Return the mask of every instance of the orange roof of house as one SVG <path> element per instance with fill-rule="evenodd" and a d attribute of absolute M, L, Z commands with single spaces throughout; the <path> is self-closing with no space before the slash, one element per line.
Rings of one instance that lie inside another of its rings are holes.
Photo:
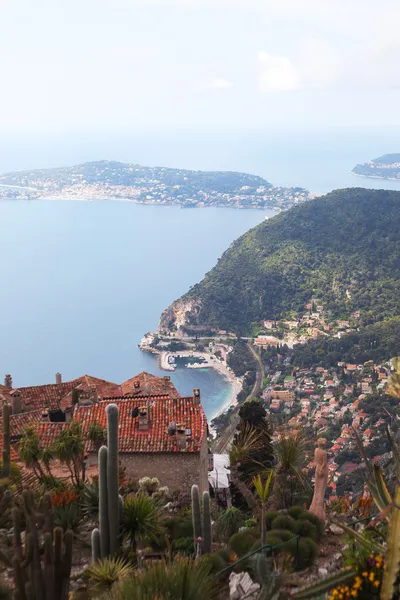
<path fill-rule="evenodd" d="M 143 395 L 150 395 L 167 394 L 172 398 L 178 398 L 180 396 L 171 380 L 169 376 L 161 377 L 156 376 L 143 371 L 139 374 L 129 379 L 121 384 L 122 392 L 123 395 L 134 395 L 138 394 Z"/>
<path fill-rule="evenodd" d="M 191 397 L 187 397 L 171 399 L 167 396 L 143 397 L 141 402 L 137 401 L 141 399 L 136 397 L 112 399 L 88 406 L 79 406 L 75 409 L 74 418 L 82 423 L 83 431 L 87 432 L 90 425 L 96 421 L 105 428 L 107 424 L 105 408 L 111 403 L 115 403 L 119 409 L 119 451 L 125 453 L 180 452 L 176 445 L 176 437 L 168 434 L 167 429 L 169 424 L 174 421 L 178 424 L 183 424 L 187 429 L 191 429 L 191 436 L 187 438 L 186 452 L 199 452 L 201 444 L 206 434 L 207 423 L 203 407 Z M 139 431 L 138 418 L 132 418 L 133 409 L 144 405 L 149 406 L 149 428 L 145 431 Z M 94 452 L 95 448 L 89 440 L 86 450 Z"/>
<path fill-rule="evenodd" d="M 58 384 L 51 384 L 18 388 L 14 388 L 12 392 L 18 391 L 25 407 L 31 410 L 39 410 L 45 408 L 52 410 L 56 410 L 60 408 L 61 400 L 75 387 L 77 387 L 77 380 L 76 380 Z"/>

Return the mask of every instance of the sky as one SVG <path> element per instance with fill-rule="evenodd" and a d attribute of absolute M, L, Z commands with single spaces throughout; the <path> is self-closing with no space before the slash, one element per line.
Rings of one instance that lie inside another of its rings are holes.
<path fill-rule="evenodd" d="M 218 0 L 36 0 L 0 0 L 0 135 L 27 133 L 98 132 L 167 131 L 316 129 L 338 127 L 400 127 L 400 38 L 398 34 L 400 6 L 397 0 Z"/>

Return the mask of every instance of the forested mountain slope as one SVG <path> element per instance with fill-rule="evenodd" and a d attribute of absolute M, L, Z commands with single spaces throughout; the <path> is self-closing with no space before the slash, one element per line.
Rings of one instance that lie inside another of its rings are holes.
<path fill-rule="evenodd" d="M 249 332 L 252 323 L 289 315 L 291 311 L 304 311 L 304 304 L 312 297 L 318 298 L 333 317 L 346 316 L 353 310 L 361 310 L 361 323 L 367 324 L 400 314 L 400 192 L 355 188 L 335 191 L 325 196 L 295 207 L 259 225 L 235 241 L 205 278 L 163 313 L 160 323 L 161 329 L 174 329 L 191 325 L 201 325 L 243 333 Z"/>

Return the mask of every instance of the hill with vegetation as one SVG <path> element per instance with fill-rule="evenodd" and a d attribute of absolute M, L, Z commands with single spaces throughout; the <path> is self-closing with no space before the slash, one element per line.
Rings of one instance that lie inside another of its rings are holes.
<path fill-rule="evenodd" d="M 356 165 L 352 171 L 353 174 L 367 177 L 389 179 L 400 179 L 400 154 L 386 154 L 370 161 Z"/>
<path fill-rule="evenodd" d="M 150 167 L 105 160 L 80 164 L 74 166 L 7 173 L 0 176 L 0 200 L 18 198 L 34 200 L 43 198 L 82 199 L 129 199 L 138 203 L 146 204 L 177 205 L 185 208 L 199 206 L 217 206 L 239 208 L 288 208 L 295 203 L 309 199 L 310 194 L 302 188 L 286 188 L 276 187 L 261 177 L 246 173 L 223 171 L 199 171 L 161 167 Z"/>
<path fill-rule="evenodd" d="M 183 297 L 171 305 L 162 315 L 159 328 L 171 330 L 188 327 L 204 327 L 227 330 L 243 334 L 252 332 L 252 325 L 267 319 L 277 319 L 304 311 L 304 305 L 313 297 L 323 304 L 325 312 L 333 318 L 346 318 L 354 309 L 361 312 L 360 324 L 365 325 L 400 315 L 400 192 L 356 188 L 335 191 L 321 198 L 305 203 L 262 223 L 236 240 L 222 256 L 215 267 Z"/>

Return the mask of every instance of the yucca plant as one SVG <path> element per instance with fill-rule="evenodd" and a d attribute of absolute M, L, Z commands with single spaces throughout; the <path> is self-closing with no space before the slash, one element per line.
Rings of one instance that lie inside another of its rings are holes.
<path fill-rule="evenodd" d="M 85 515 L 89 517 L 93 517 L 98 514 L 99 506 L 99 484 L 98 479 L 93 479 L 91 483 L 86 483 L 84 486 L 83 491 L 81 496 L 82 500 L 82 511 Z"/>
<path fill-rule="evenodd" d="M 265 514 L 267 501 L 274 473 L 272 468 L 267 475 L 266 479 L 263 479 L 260 474 L 259 474 L 253 478 L 253 484 L 261 505 L 261 544 L 263 547 L 266 543 L 266 519 Z"/>
<path fill-rule="evenodd" d="M 226 541 L 239 530 L 239 528 L 245 526 L 245 521 L 243 516 L 240 510 L 235 507 L 230 508 L 225 510 L 221 513 L 216 522 L 216 532 L 218 537 Z"/>
<path fill-rule="evenodd" d="M 132 544 L 133 551 L 136 552 L 137 541 L 142 540 L 147 538 L 154 539 L 164 531 L 159 519 L 159 509 L 158 505 L 152 498 L 141 492 L 137 494 L 128 496 L 124 502 L 122 526 L 123 533 L 128 536 Z"/>
<path fill-rule="evenodd" d="M 120 582 L 127 578 L 132 572 L 132 565 L 122 558 L 118 557 L 109 557 L 102 559 L 100 559 L 89 566 L 84 573 L 86 577 L 90 579 L 90 585 L 92 590 L 97 593 L 104 592 L 110 590 L 115 583 Z"/>
<path fill-rule="evenodd" d="M 260 517 L 260 509 L 257 501 L 253 493 L 247 486 L 245 482 L 240 479 L 240 467 L 241 463 L 247 460 L 262 447 L 263 438 L 259 430 L 246 423 L 242 423 L 234 438 L 232 447 L 230 453 L 230 481 L 234 484 L 241 494 L 254 514 Z M 261 464 L 259 465 L 262 469 L 265 466 Z"/>
<path fill-rule="evenodd" d="M 204 563 L 196 563 L 188 559 L 180 559 L 170 563 L 160 563 L 136 572 L 130 577 L 115 585 L 110 593 L 106 596 L 107 600 L 211 600 L 217 595 L 218 589 L 215 580 L 210 578 L 210 566 Z"/>

